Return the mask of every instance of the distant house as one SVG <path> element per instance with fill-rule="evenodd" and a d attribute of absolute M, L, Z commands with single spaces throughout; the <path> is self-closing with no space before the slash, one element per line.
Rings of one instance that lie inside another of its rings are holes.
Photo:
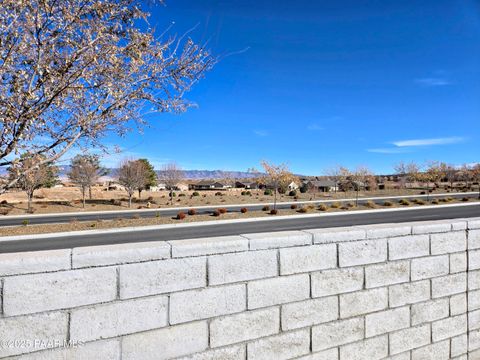
<path fill-rule="evenodd" d="M 159 183 L 155 186 L 151 186 L 149 189 L 150 191 L 155 192 L 159 191 L 166 190 L 166 184 L 162 183 Z"/>
<path fill-rule="evenodd" d="M 299 185 L 295 182 L 292 181 L 292 182 L 288 184 L 287 189 L 290 190 L 290 191 L 299 189 Z"/>
<path fill-rule="evenodd" d="M 225 190 L 231 187 L 227 185 L 217 181 L 207 180 L 203 180 L 189 186 L 193 190 Z"/>
<path fill-rule="evenodd" d="M 312 188 L 316 191 L 321 192 L 329 192 L 338 190 L 338 185 L 335 181 L 329 180 L 312 180 L 305 183 L 308 188 Z"/>
<path fill-rule="evenodd" d="M 175 187 L 176 187 L 176 190 L 181 191 L 185 191 L 189 190 L 189 185 L 187 183 L 179 182 L 181 183 L 177 183 Z"/>
<path fill-rule="evenodd" d="M 295 190 L 299 189 L 299 185 L 297 183 L 292 181 L 286 186 L 286 190 L 289 191 Z M 265 185 L 265 188 L 270 189 L 275 189 L 275 185 L 274 183 L 270 183 Z M 282 187 L 279 183 L 278 187 L 279 189 L 284 187 Z M 261 188 L 263 187 L 261 184 L 259 188 Z"/>
<path fill-rule="evenodd" d="M 258 189 L 259 187 L 258 183 L 256 182 L 248 182 L 236 181 L 235 186 L 236 188 L 253 189 Z"/>

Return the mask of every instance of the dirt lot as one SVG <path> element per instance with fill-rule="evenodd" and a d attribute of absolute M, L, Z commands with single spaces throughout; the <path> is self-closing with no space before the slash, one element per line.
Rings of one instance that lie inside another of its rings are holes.
<path fill-rule="evenodd" d="M 81 222 L 75 221 L 65 224 L 33 225 L 26 224 L 22 226 L 8 227 L 0 228 L 0 236 L 7 236 L 33 234 L 60 232 L 127 227 L 167 224 L 176 224 L 188 222 L 220 220 L 249 218 L 254 217 L 268 217 L 272 216 L 268 210 L 263 211 L 249 211 L 245 213 L 235 212 L 227 212 L 218 216 L 208 215 L 191 215 L 185 214 L 185 218 L 181 220 L 169 217 L 157 217 L 143 218 L 138 215 L 133 217 L 108 221 L 89 221 Z M 329 212 L 338 212 L 355 210 L 359 211 L 363 210 L 402 207 L 420 207 L 424 205 L 430 205 L 434 204 L 440 206 L 447 203 L 460 203 L 465 202 L 461 199 L 451 199 L 434 200 L 428 203 L 424 200 L 416 199 L 407 201 L 403 200 L 395 201 L 381 201 L 376 204 L 372 202 L 371 203 L 355 207 L 353 202 L 337 202 L 328 206 L 322 205 L 318 206 L 312 205 L 303 206 L 299 205 L 292 205 L 296 208 L 278 210 L 277 216 L 284 215 L 318 214 Z M 478 200 L 468 200 L 471 202 Z"/>
<path fill-rule="evenodd" d="M 92 196 L 93 200 L 89 200 L 84 210 L 82 206 L 80 189 L 67 187 L 63 188 L 41 189 L 36 191 L 33 208 L 35 214 L 87 211 L 99 211 L 128 209 L 127 195 L 125 191 L 116 190 L 107 191 L 100 187 L 93 188 Z M 176 192 L 173 205 L 169 202 L 168 191 L 151 192 L 147 191 L 142 192 L 142 199 L 136 199 L 132 205 L 133 209 L 147 207 L 149 202 L 150 208 L 181 207 L 190 207 L 206 205 L 219 205 L 273 202 L 273 195 L 265 196 L 263 190 L 251 190 L 248 195 L 242 195 L 242 189 L 233 189 L 225 191 L 199 191 L 199 196 L 192 196 L 193 191 Z M 0 195 L 0 203 L 8 202 L 0 205 L 0 215 L 15 215 L 24 214 L 27 209 L 27 201 L 25 192 L 14 191 Z M 355 197 L 355 192 L 323 193 L 310 194 L 297 192 L 296 198 L 285 194 L 278 195 L 277 201 L 296 201 L 327 199 L 342 199 Z M 359 195 L 363 197 L 384 196 L 419 195 L 421 190 L 379 190 L 377 191 L 362 191 Z M 433 193 L 441 193 L 446 192 L 443 188 Z"/>

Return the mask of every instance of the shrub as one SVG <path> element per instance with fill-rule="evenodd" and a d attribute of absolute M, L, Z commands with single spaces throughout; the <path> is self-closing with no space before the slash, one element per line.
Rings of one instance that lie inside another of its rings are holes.
<path fill-rule="evenodd" d="M 213 211 L 212 215 L 216 217 L 219 217 L 221 215 L 219 211 L 218 210 L 214 210 L 216 211 Z"/>
<path fill-rule="evenodd" d="M 318 208 L 318 210 L 323 211 L 327 211 L 328 209 L 326 205 L 322 204 L 320 204 Z"/>
<path fill-rule="evenodd" d="M 425 195 L 427 193 L 425 191 L 421 191 L 420 193 L 421 195 Z"/>
<path fill-rule="evenodd" d="M 8 201 L 6 200 L 2 200 L 0 203 L 2 205 L 7 205 L 8 203 Z"/>
<path fill-rule="evenodd" d="M 289 207 L 292 209 L 296 209 L 297 207 L 297 205 L 295 204 L 293 204 Z"/>
<path fill-rule="evenodd" d="M 248 209 L 244 207 L 243 207 L 240 209 L 241 213 L 245 213 L 248 212 Z"/>
<path fill-rule="evenodd" d="M 26 219 L 22 221 L 22 225 L 26 226 L 30 223 L 28 219 Z"/>
<path fill-rule="evenodd" d="M 387 207 L 393 206 L 393 203 L 392 202 L 387 200 L 388 201 L 384 201 L 383 205 Z"/>
<path fill-rule="evenodd" d="M 271 189 L 267 189 L 264 191 L 264 195 L 268 196 L 269 195 L 273 195 L 273 191 Z"/>
<path fill-rule="evenodd" d="M 293 197 L 294 196 L 298 195 L 296 194 L 298 193 L 294 190 L 291 190 L 288 195 Z"/>
<path fill-rule="evenodd" d="M 304 207 L 302 207 L 297 211 L 300 213 L 307 213 L 308 211 L 308 209 Z"/>
<path fill-rule="evenodd" d="M 273 215 L 277 215 L 278 214 L 278 210 L 274 209 L 272 209 L 271 211 L 270 209 L 270 214 Z"/>
<path fill-rule="evenodd" d="M 251 191 L 246 191 L 246 194 L 244 195 L 252 196 L 252 195 Z"/>
<path fill-rule="evenodd" d="M 151 196 L 149 196 L 149 198 L 148 196 L 146 200 L 151 202 L 152 201 L 155 199 Z"/>
<path fill-rule="evenodd" d="M 350 202 L 346 204 L 347 209 L 348 208 L 353 208 L 357 206 L 353 203 L 351 202 Z"/>
<path fill-rule="evenodd" d="M 180 211 L 180 212 L 177 213 L 176 219 L 178 220 L 182 220 L 186 217 L 185 213 Z"/>
<path fill-rule="evenodd" d="M 293 198 L 295 199 L 293 200 L 298 200 L 298 196 L 295 195 Z"/>
<path fill-rule="evenodd" d="M 187 195 L 185 193 L 181 193 L 177 196 L 181 197 L 185 197 Z"/>
<path fill-rule="evenodd" d="M 112 199 L 111 202 L 112 205 L 117 206 L 121 206 L 122 204 L 122 202 L 120 200 Z"/>
<path fill-rule="evenodd" d="M 405 206 L 409 206 L 410 204 L 410 202 L 409 201 L 405 199 L 401 199 L 399 202 L 399 204 Z"/>
<path fill-rule="evenodd" d="M 196 215 L 196 209 L 189 209 L 188 211 L 188 215 L 192 215 L 190 216 Z"/>
<path fill-rule="evenodd" d="M 241 191 L 241 195 L 244 196 L 246 195 L 246 191 Z"/>
<path fill-rule="evenodd" d="M 221 213 L 219 214 L 223 214 L 227 213 L 228 210 L 225 208 L 220 208 L 217 210 Z"/>
<path fill-rule="evenodd" d="M 420 199 L 415 199 L 414 202 L 418 205 L 425 205 L 425 201 Z"/>
<path fill-rule="evenodd" d="M 8 214 L 10 211 L 11 210 L 7 208 L 4 208 L 0 209 L 0 215 L 8 215 Z"/>
<path fill-rule="evenodd" d="M 334 209 L 340 208 L 341 206 L 341 204 L 339 202 L 335 202 L 331 204 L 330 207 Z"/>
<path fill-rule="evenodd" d="M 217 192 L 213 195 L 217 196 L 221 196 L 224 195 L 220 192 Z"/>
<path fill-rule="evenodd" d="M 376 206 L 376 204 L 372 201 L 370 200 L 365 203 L 365 207 L 370 208 L 375 208 Z"/>
<path fill-rule="evenodd" d="M 192 193 L 192 196 L 200 196 L 200 194 L 196 191 Z"/>
<path fill-rule="evenodd" d="M 155 215 L 156 218 L 159 218 L 160 217 L 160 213 L 158 212 L 156 212 Z"/>
<path fill-rule="evenodd" d="M 467 197 L 463 197 L 461 201 L 466 202 L 470 201 L 469 200 L 469 198 Z"/>
<path fill-rule="evenodd" d="M 95 223 L 93 223 L 89 226 L 93 228 L 96 227 L 97 224 Z"/>
<path fill-rule="evenodd" d="M 134 219 L 140 219 L 140 215 L 136 214 L 131 217 Z"/>
<path fill-rule="evenodd" d="M 436 205 L 440 203 L 439 202 L 437 199 L 435 199 L 431 201 L 431 203 Z"/>
<path fill-rule="evenodd" d="M 271 208 L 267 205 L 265 205 L 264 207 L 263 205 L 262 211 L 269 211 L 270 209 Z"/>
<path fill-rule="evenodd" d="M 177 196 L 175 192 L 174 193 L 173 191 L 169 193 L 169 196 L 174 197 L 176 197 Z"/>
<path fill-rule="evenodd" d="M 448 202 L 450 202 L 454 200 L 452 197 L 447 197 L 446 200 Z"/>

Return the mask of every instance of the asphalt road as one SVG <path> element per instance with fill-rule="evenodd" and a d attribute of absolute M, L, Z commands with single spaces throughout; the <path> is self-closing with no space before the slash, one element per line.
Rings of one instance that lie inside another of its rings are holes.
<path fill-rule="evenodd" d="M 87 221 L 123 219 L 138 217 L 146 218 L 159 216 L 164 217 L 175 217 L 179 211 L 187 212 L 190 207 L 178 208 L 173 210 L 168 208 L 159 209 L 137 210 L 106 211 L 99 213 L 92 212 L 77 214 L 67 213 L 38 215 L 4 216 L 0 217 L 0 226 L 17 226 L 22 225 L 24 220 L 28 220 L 29 225 L 45 224 L 66 223 L 73 221 Z M 217 209 L 222 207 L 227 208 L 229 212 L 240 212 L 241 207 L 247 207 L 249 211 L 261 210 L 264 204 L 256 205 L 218 205 L 207 207 L 196 208 L 198 214 L 210 214 Z M 478 193 L 456 193 L 458 194 L 430 195 L 431 199 L 435 198 L 450 197 L 460 198 L 465 197 L 478 198 Z M 295 202 L 277 203 L 277 209 L 286 209 L 290 208 L 290 204 Z M 382 204 L 387 200 L 399 201 L 399 198 L 386 197 L 382 197 L 381 200 L 376 200 L 377 203 Z M 341 199 L 333 199 L 331 200 L 319 200 L 317 203 L 329 204 L 335 202 L 345 201 Z M 413 196 L 403 196 L 400 198 L 411 199 L 417 198 L 426 199 L 426 195 L 415 195 Z M 360 204 L 364 203 L 369 200 L 358 199 Z M 303 202 L 298 202 L 299 206 Z"/>
<path fill-rule="evenodd" d="M 181 227 L 157 230 L 144 230 L 103 234 L 91 234 L 79 236 L 51 237 L 47 236 L 29 240 L 0 241 L 0 253 L 45 250 L 99 245 L 153 241 L 160 241 L 243 234 L 251 233 L 310 229 L 385 223 L 396 223 L 474 217 L 480 217 L 480 204 L 468 206 L 428 208 L 421 208 L 404 211 L 390 211 L 370 213 L 366 211 L 335 216 L 323 216 L 305 218 L 299 217 L 267 221 L 262 221 Z"/>

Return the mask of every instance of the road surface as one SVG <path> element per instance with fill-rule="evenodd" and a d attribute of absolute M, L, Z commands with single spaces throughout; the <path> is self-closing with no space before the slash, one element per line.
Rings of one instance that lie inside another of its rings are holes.
<path fill-rule="evenodd" d="M 148 209 L 138 210 L 138 209 L 114 211 L 75 213 L 71 213 L 49 214 L 0 216 L 0 226 L 16 226 L 23 225 L 23 222 L 27 220 L 29 225 L 64 223 L 75 221 L 89 221 L 123 219 L 133 218 L 139 216 L 144 218 L 160 216 L 165 217 L 175 217 L 179 211 L 187 212 L 190 207 L 178 208 Z M 240 212 L 241 207 L 246 207 L 250 211 L 261 210 L 265 204 L 239 204 L 237 205 L 222 205 L 193 207 L 197 210 L 197 214 L 210 214 L 218 208 L 226 208 L 230 212 Z M 342 201 L 353 202 L 355 199 L 333 199 L 331 200 L 323 200 L 300 202 L 287 202 L 277 203 L 277 209 L 289 209 L 291 204 L 297 204 L 299 207 L 302 204 L 329 204 Z M 402 198 L 407 199 L 426 199 L 426 195 L 418 195 L 414 196 L 376 197 L 359 199 L 360 204 L 364 203 L 372 199 L 379 204 L 383 204 L 385 200 L 397 201 Z M 458 198 L 468 197 L 472 199 L 478 198 L 478 193 L 472 192 L 470 193 L 463 193 L 430 195 L 430 199 L 437 198 L 453 197 Z"/>
<path fill-rule="evenodd" d="M 396 223 L 474 217 L 480 217 L 480 204 L 471 204 L 467 206 L 447 206 L 435 208 L 413 208 L 402 211 L 362 211 L 332 216 L 300 217 L 292 216 L 291 219 L 285 219 L 218 224 L 191 226 L 152 230 L 121 231 L 113 233 L 86 234 L 79 236 L 70 236 L 52 237 L 47 234 L 42 236 L 36 235 L 32 239 L 3 241 L 0 236 L 0 253 L 45 250 L 100 245 L 152 241 L 160 241 L 244 234 L 251 233 L 310 229 L 386 223 Z"/>

